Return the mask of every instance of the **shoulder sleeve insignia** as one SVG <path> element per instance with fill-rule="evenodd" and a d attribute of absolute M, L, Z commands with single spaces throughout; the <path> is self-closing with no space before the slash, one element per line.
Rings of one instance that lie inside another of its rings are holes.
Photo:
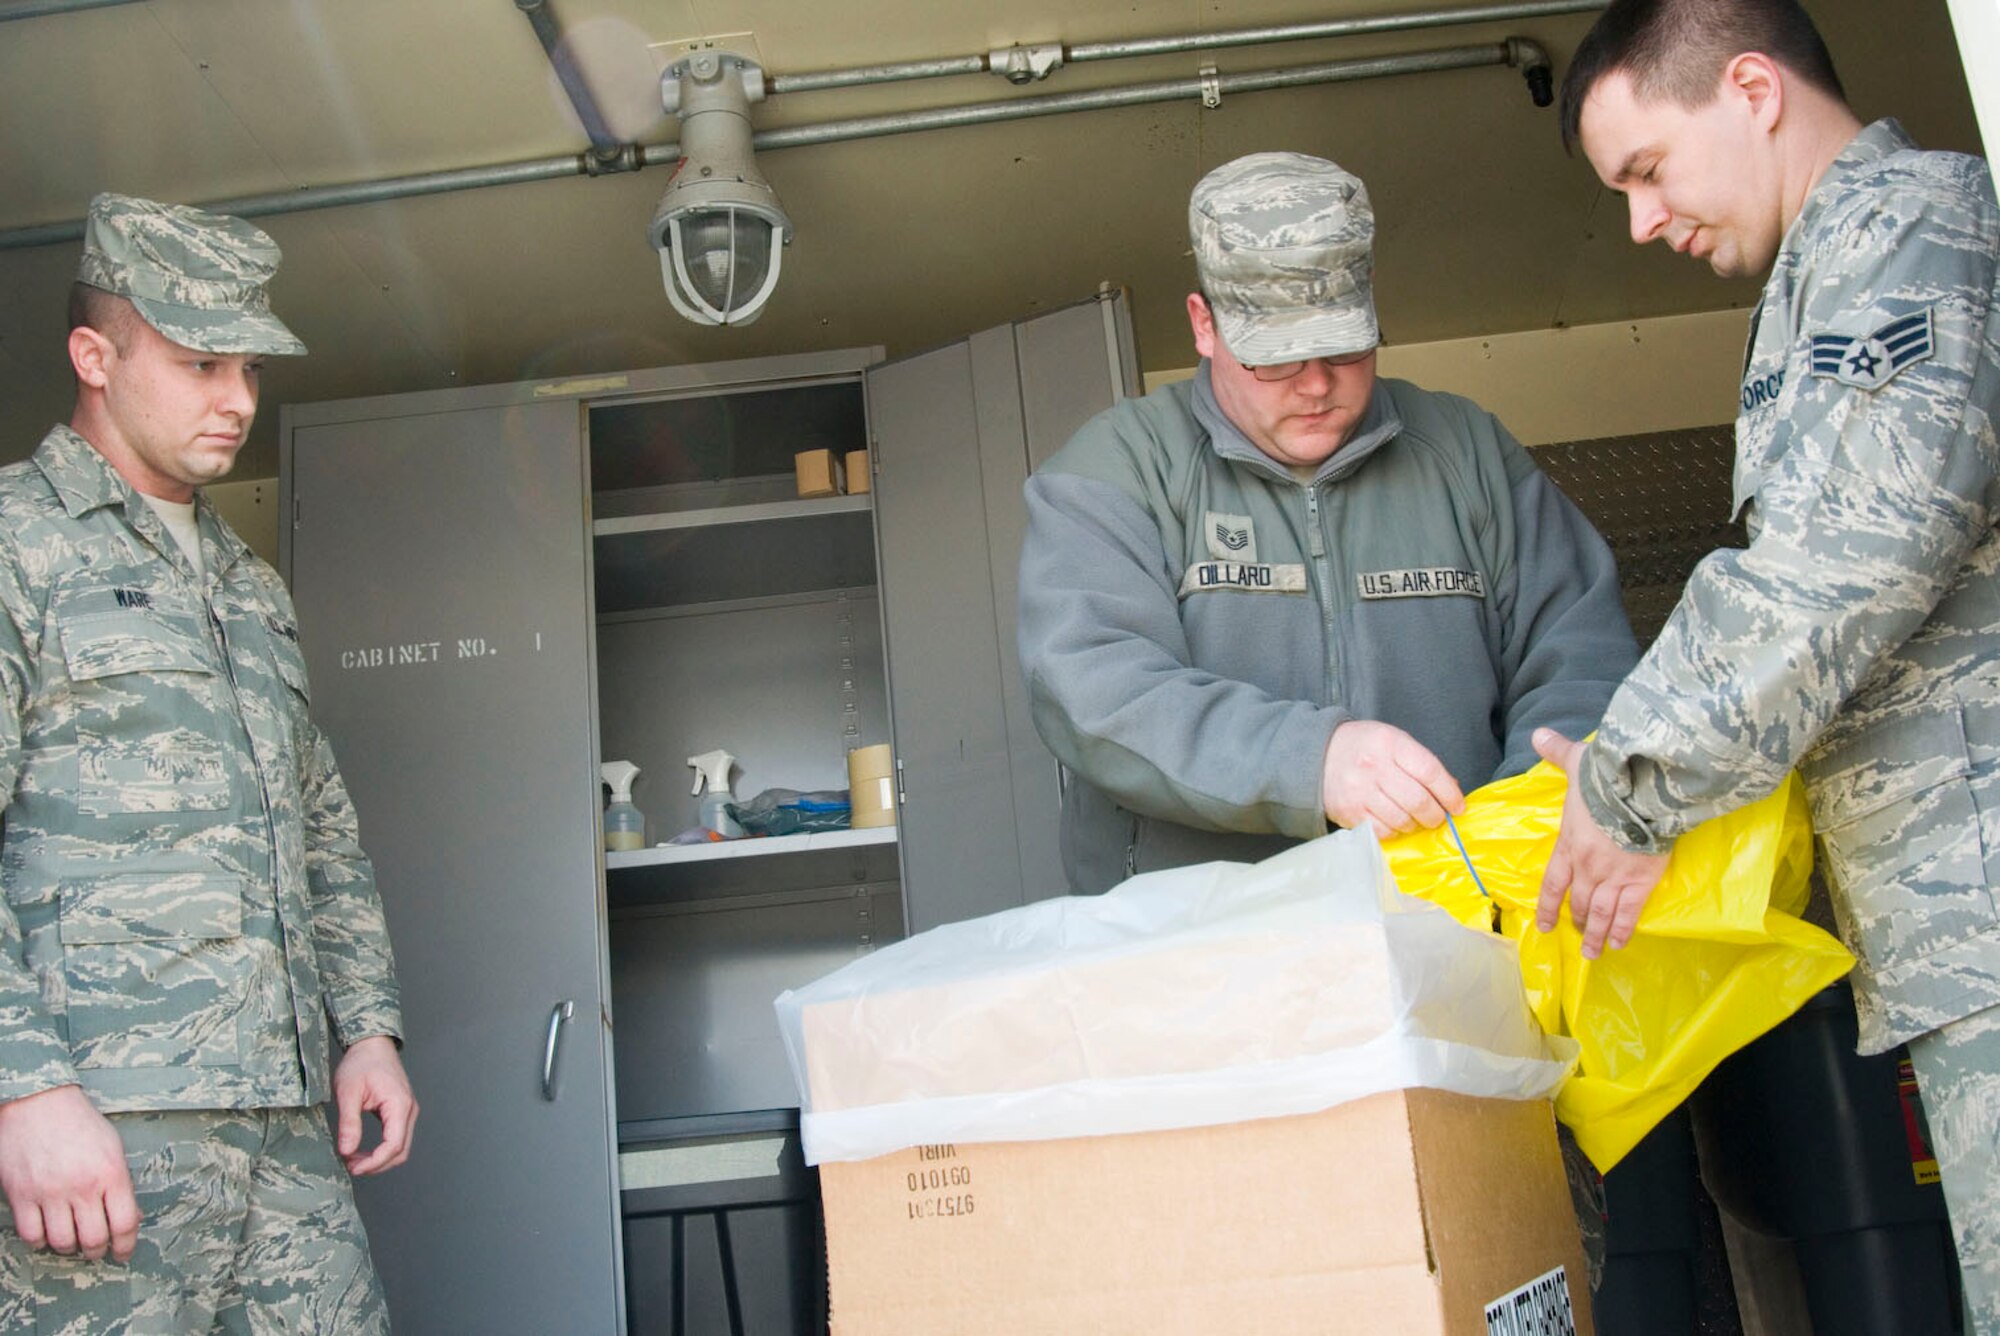
<path fill-rule="evenodd" d="M 1867 336 L 1818 334 L 1811 336 L 1811 374 L 1869 391 L 1880 389 L 1905 367 L 1931 357 L 1934 352 L 1932 310 L 1928 308 L 1885 324 Z"/>

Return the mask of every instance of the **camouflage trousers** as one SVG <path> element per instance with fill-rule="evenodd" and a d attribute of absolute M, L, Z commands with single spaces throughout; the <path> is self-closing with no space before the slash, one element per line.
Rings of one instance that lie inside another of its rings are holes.
<path fill-rule="evenodd" d="M 1589 1289 L 1593 1295 L 1601 1286 L 1607 1254 L 1608 1212 L 1602 1177 L 1581 1149 L 1568 1127 L 1558 1123 L 1557 1130 L 1573 1209 L 1579 1225 L 1588 1271 Z"/>
<path fill-rule="evenodd" d="M 136 1252 L 126 1265 L 28 1250 L 13 1229 L 11 1214 L 0 1202 L 0 1332 L 58 1336 L 279 1336 L 371 1336 L 388 1331 L 387 1313 L 345 1167 L 335 1153 L 323 1112 L 315 1107 L 240 1111 L 176 1111 L 110 1115 L 122 1139 L 142 1218 Z"/>
<path fill-rule="evenodd" d="M 1989 1008 L 1911 1041 L 1909 1046 L 1956 1241 L 1969 1321 L 1968 1332 L 1978 1336 L 2000 1336 L 2000 1007 Z"/>

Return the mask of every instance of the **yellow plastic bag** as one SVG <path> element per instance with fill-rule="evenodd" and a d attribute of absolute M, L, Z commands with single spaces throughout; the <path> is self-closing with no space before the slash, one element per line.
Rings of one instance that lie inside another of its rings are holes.
<path fill-rule="evenodd" d="M 1554 844 L 1567 780 L 1562 771 L 1544 762 L 1522 775 L 1477 789 L 1456 826 L 1486 894 L 1476 884 L 1448 826 L 1388 840 L 1383 847 L 1401 890 L 1441 905 L 1470 927 L 1497 929 L 1517 943 L 1530 1004 L 1547 1033 L 1570 1035 L 1582 1045 L 1579 1066 L 1556 1096 L 1557 1113 L 1599 1170 L 1608 1170 L 1690 1093 L 1721 1060 L 1774 1026 L 1853 966 L 1853 957 L 1835 938 L 1796 917 L 1805 905 L 1812 856 L 1810 818 L 1798 776 L 1756 804 L 1703 824 L 1682 837 L 1627 946 L 1587 963 L 1566 902 L 1558 929 L 1543 935 L 1533 922 L 1542 874 Z"/>

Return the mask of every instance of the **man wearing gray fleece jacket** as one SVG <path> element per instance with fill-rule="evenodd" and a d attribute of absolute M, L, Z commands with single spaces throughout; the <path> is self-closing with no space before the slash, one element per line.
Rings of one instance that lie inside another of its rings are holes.
<path fill-rule="evenodd" d="M 1265 152 L 1222 165 L 1195 187 L 1189 221 L 1201 288 L 1186 300 L 1201 364 L 1195 377 L 1099 414 L 1029 480 L 1020 588 L 1020 650 L 1037 728 L 1068 772 L 1061 836 L 1072 890 L 1098 893 L 1135 872 L 1217 859 L 1254 861 L 1330 828 L 1370 822 L 1383 834 L 1437 825 L 1463 807 L 1463 790 L 1532 766 L 1531 732 L 1545 724 L 1573 737 L 1589 732 L 1637 655 L 1606 543 L 1494 418 L 1467 400 L 1376 377 L 1371 208 L 1362 182 L 1332 163 L 1298 154 Z"/>

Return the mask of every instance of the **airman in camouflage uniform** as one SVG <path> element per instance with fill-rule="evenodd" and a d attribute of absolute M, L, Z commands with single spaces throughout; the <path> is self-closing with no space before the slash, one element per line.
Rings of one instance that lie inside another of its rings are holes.
<path fill-rule="evenodd" d="M 79 390 L 73 425 L 53 428 L 31 460 L 0 471 L 0 888 L 0 1330 L 70 1332 L 384 1332 L 388 1323 L 348 1178 L 402 1162 L 416 1111 L 398 1056 L 398 995 L 380 901 L 328 743 L 312 722 L 296 618 L 284 587 L 194 489 L 226 472 L 251 425 L 260 357 L 305 349 L 270 312 L 264 288 L 280 257 L 268 236 L 237 219 L 106 194 L 92 202 L 72 310 L 71 355 Z M 382 1143 L 361 1149 L 363 1111 L 381 1119 Z M 338 1102 L 338 1143 L 317 1105 Z M 347 1052 L 329 1071 L 328 1026 Z"/>
<path fill-rule="evenodd" d="M 1572 798 L 1543 894 L 1543 925 L 1551 926 L 1565 888 L 1590 940 L 1622 943 L 1676 834 L 1771 791 L 1794 765 L 1804 775 L 1842 934 L 1859 959 L 1854 981 L 1864 1054 L 1908 1041 L 1933 1129 L 1976 1330 L 2000 1334 L 2000 994 L 2000 675 L 2000 217 L 1988 164 L 1977 158 L 1919 151 L 1893 120 L 1863 126 L 1847 107 L 1823 44 L 1793 0 L 1617 0 L 1583 42 L 1564 88 L 1565 124 L 1606 184 L 1629 195 L 1635 240 L 1663 239 L 1729 275 L 1771 270 L 1752 327 L 1737 427 L 1735 502 L 1746 514 L 1751 546 L 1704 560 L 1662 636 L 1615 696 L 1592 745 L 1549 739 L 1543 753 L 1572 767 Z"/>

